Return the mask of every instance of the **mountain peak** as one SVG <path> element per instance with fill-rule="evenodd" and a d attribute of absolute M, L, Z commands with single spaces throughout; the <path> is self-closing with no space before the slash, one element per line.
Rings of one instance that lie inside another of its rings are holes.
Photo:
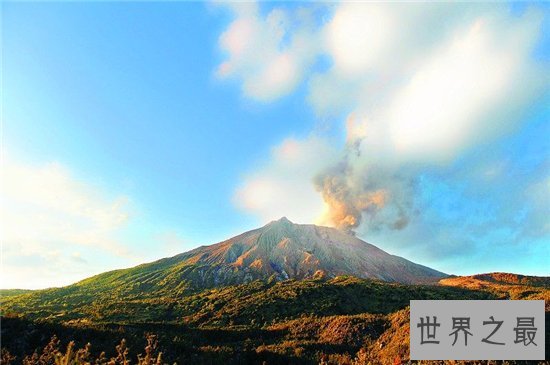
<path fill-rule="evenodd" d="M 445 274 L 392 255 L 356 237 L 336 229 L 308 224 L 295 224 L 285 217 L 267 223 L 263 228 L 250 231 L 211 246 L 204 246 L 177 256 L 186 265 L 198 265 L 202 267 L 210 267 L 213 273 L 215 283 L 229 281 L 233 283 L 261 278 L 275 277 L 282 280 L 290 278 L 300 279 L 314 277 L 320 271 L 328 277 L 346 275 L 407 283 L 415 283 L 435 281 L 446 276 Z"/>
<path fill-rule="evenodd" d="M 292 222 L 285 216 L 284 216 L 279 219 L 273 222 L 282 223 L 288 223 L 293 224 L 293 222 Z"/>
<path fill-rule="evenodd" d="M 277 220 L 274 220 L 267 224 L 267 226 L 290 226 L 295 224 L 286 217 L 284 216 Z"/>

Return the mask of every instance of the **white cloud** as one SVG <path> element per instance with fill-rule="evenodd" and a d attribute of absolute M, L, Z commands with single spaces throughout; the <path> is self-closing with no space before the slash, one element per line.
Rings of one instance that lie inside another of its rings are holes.
<path fill-rule="evenodd" d="M 55 162 L 37 166 L 23 164 L 4 158 L 1 175 L 2 187 L 2 226 L 1 233 L 3 262 L 2 287 L 22 286 L 35 288 L 50 285 L 66 284 L 84 277 L 107 262 L 118 260 L 119 264 L 133 262 L 131 251 L 116 238 L 117 233 L 126 223 L 130 213 L 129 200 L 126 196 L 109 197 L 99 189 L 78 179 L 64 166 Z M 87 255 L 102 253 L 107 259 L 96 261 L 91 267 L 84 259 L 83 252 Z"/>
<path fill-rule="evenodd" d="M 530 96 L 539 84 L 529 59 L 529 54 L 536 36 L 537 18 L 528 17 L 519 24 L 510 24 L 486 17 L 482 17 L 453 34 L 449 40 L 428 55 L 422 65 L 417 68 L 407 83 L 396 90 L 379 117 L 382 123 L 387 125 L 388 137 L 397 153 L 408 158 L 418 157 L 422 160 L 442 160 L 451 159 L 471 145 L 479 143 L 481 138 L 500 133 L 515 119 L 504 117 L 500 109 L 513 111 L 508 103 L 524 102 L 526 94 Z"/>
<path fill-rule="evenodd" d="M 305 70 L 312 62 L 316 54 L 317 42 L 312 38 L 316 36 L 312 30 L 310 15 L 304 10 L 290 12 L 280 8 L 273 9 L 264 17 L 255 3 L 234 3 L 229 5 L 235 16 L 234 20 L 220 37 L 219 42 L 220 48 L 226 53 L 228 58 L 217 68 L 217 75 L 221 78 L 235 78 L 242 81 L 243 93 L 248 97 L 262 101 L 270 101 L 291 92 L 303 78 Z"/>
<path fill-rule="evenodd" d="M 530 96 L 536 87 L 544 84 L 541 79 L 537 86 L 536 80 L 545 74 L 529 61 L 529 54 L 540 32 L 541 15 L 535 11 L 528 11 L 520 17 L 510 15 L 505 4 L 469 4 L 345 3 L 336 8 L 333 18 L 322 31 L 325 35 L 325 49 L 333 61 L 332 68 L 311 77 L 309 101 L 318 113 L 346 113 L 352 108 L 386 131 L 386 138 L 405 150 L 423 142 L 428 134 L 421 131 L 431 129 L 430 137 L 441 141 L 441 133 L 463 132 L 474 128 L 479 130 L 479 120 L 494 110 L 496 104 L 502 107 L 502 100 L 514 93 L 512 100 L 516 106 Z M 332 40 L 343 38 L 337 42 Z"/>
<path fill-rule="evenodd" d="M 393 32 L 397 26 L 395 17 L 392 17 L 388 6 L 374 3 L 368 6 L 360 3 L 345 3 L 338 7 L 333 17 L 324 30 L 324 36 L 327 50 L 333 59 L 335 72 L 347 76 L 355 77 L 359 74 L 363 74 L 376 67 L 380 57 L 395 39 Z"/>
<path fill-rule="evenodd" d="M 323 209 L 323 201 L 319 194 L 312 189 L 312 182 L 315 176 L 321 168 L 335 159 L 336 153 L 328 143 L 319 137 L 310 136 L 309 138 L 301 139 L 290 138 L 285 140 L 273 149 L 269 163 L 245 177 L 244 182 L 237 191 L 234 198 L 236 204 L 245 211 L 259 216 L 264 223 L 285 216 L 294 222 L 309 223 L 315 221 Z"/>
<path fill-rule="evenodd" d="M 245 180 L 246 194 L 238 200 L 241 206 L 263 218 L 286 214 L 289 210 L 300 209 L 300 216 L 312 220 L 321 212 L 313 189 L 323 192 L 326 203 L 322 209 L 342 210 L 342 214 L 331 214 L 351 222 L 364 222 L 367 229 L 404 228 L 417 212 L 412 194 L 417 176 L 427 169 L 435 169 L 451 164 L 471 149 L 495 139 L 514 129 L 521 121 L 519 115 L 548 82 L 548 71 L 532 60 L 531 53 L 540 33 L 541 15 L 537 8 L 529 9 L 522 14 L 511 15 L 508 4 L 440 3 L 344 3 L 329 7 L 329 19 L 313 31 L 309 27 L 307 41 L 319 42 L 317 46 L 305 47 L 316 56 L 328 56 L 330 66 L 323 71 L 301 68 L 300 77 L 309 80 L 309 103 L 320 116 L 336 116 L 341 120 L 354 121 L 348 125 L 346 146 L 332 155 L 309 160 L 291 170 L 279 161 L 277 154 L 261 169 Z M 253 53 L 252 63 L 257 64 L 258 56 L 270 53 L 254 42 L 247 42 L 250 48 L 247 52 L 232 52 L 245 58 Z M 277 31 L 272 30 L 270 34 L 285 34 L 276 39 L 291 39 L 303 30 L 298 26 Z M 248 78 L 255 78 L 259 85 L 269 85 L 243 67 L 240 74 L 245 91 Z M 383 203 L 372 205 L 370 197 L 384 195 Z M 294 88 L 279 89 L 275 96 L 282 96 Z M 344 210 L 346 202 L 361 202 Z M 307 150 L 308 140 L 296 142 Z M 298 195 L 316 204 L 304 204 Z M 283 206 L 282 201 L 290 202 L 290 206 Z M 292 171 L 308 171 L 293 175 Z M 317 185 L 310 185 L 313 176 Z M 240 58 L 241 65 L 248 62 Z"/>

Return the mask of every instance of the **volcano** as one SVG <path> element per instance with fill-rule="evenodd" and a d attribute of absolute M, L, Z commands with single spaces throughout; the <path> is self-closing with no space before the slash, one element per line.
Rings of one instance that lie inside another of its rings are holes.
<path fill-rule="evenodd" d="M 418 284 L 435 283 L 449 275 L 390 254 L 354 236 L 333 228 L 293 223 L 284 217 L 262 227 L 212 245 L 202 246 L 182 254 L 129 268 L 102 273 L 65 287 L 37 291 L 30 296 L 38 302 L 56 300 L 74 300 L 81 304 L 104 301 L 114 296 L 121 298 L 141 300 L 147 298 L 181 297 L 210 288 L 249 283 L 256 280 L 280 282 L 289 279 L 330 279 L 345 275 L 361 278 L 408 284 Z"/>
<path fill-rule="evenodd" d="M 342 275 L 351 275 L 356 277 L 411 284 L 435 282 L 448 275 L 390 254 L 354 236 L 333 228 L 313 225 L 296 224 L 284 217 L 260 228 L 250 231 L 216 244 L 200 247 L 169 259 L 178 265 L 204 267 L 205 271 L 203 277 L 206 284 L 216 285 L 226 283 L 244 282 L 261 278 L 273 278 L 277 280 L 323 277 L 331 278 Z"/>
<path fill-rule="evenodd" d="M 347 354 L 357 353 L 357 361 L 367 360 L 374 364 L 400 363 L 409 356 L 409 306 L 411 300 L 484 300 L 507 299 L 549 300 L 548 278 L 504 273 L 492 273 L 463 277 L 453 277 L 386 252 L 354 236 L 332 228 L 298 224 L 283 218 L 214 245 L 199 247 L 188 252 L 131 268 L 106 272 L 65 287 L 30 291 L 1 291 L 0 303 L 3 313 L 1 334 L 5 348 L 19 352 L 18 356 L 32 353 L 38 348 L 50 349 L 43 343 L 55 333 L 65 336 L 64 343 L 75 337 L 81 344 L 93 340 L 101 350 L 125 337 L 132 344 L 144 343 L 154 330 L 166 345 L 169 362 L 200 364 L 270 364 L 319 363 L 325 358 L 337 359 L 333 363 L 351 363 L 355 360 Z M 115 348 L 119 352 L 125 342 Z"/>

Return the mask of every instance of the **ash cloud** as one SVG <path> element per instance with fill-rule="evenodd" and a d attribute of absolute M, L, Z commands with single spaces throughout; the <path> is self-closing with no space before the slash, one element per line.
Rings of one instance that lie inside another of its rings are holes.
<path fill-rule="evenodd" d="M 402 3 L 344 3 L 333 6 L 313 39 L 319 42 L 318 53 L 333 62 L 326 68 L 302 67 L 303 62 L 297 62 L 295 69 L 301 71 L 300 80 L 308 80 L 308 101 L 322 120 L 336 118 L 337 123 L 346 120 L 347 140 L 343 149 L 337 151 L 340 141 L 331 136 L 318 138 L 331 148 L 321 148 L 308 137 L 294 140 L 292 150 L 301 151 L 302 158 L 280 159 L 276 152 L 264 166 L 249 173 L 236 199 L 245 209 L 267 221 L 290 215 L 292 220 L 333 226 L 383 244 L 398 254 L 414 259 L 451 257 L 459 265 L 474 252 L 486 252 L 488 256 L 478 259 L 485 263 L 503 242 L 526 242 L 527 235 L 548 235 L 547 210 L 548 180 L 542 177 L 530 186 L 530 175 L 549 170 L 534 165 L 530 156 L 513 156 L 522 172 L 512 178 L 509 169 L 494 169 L 508 159 L 511 150 L 495 151 L 496 143 L 525 128 L 525 113 L 548 88 L 548 66 L 531 57 L 540 37 L 544 16 L 537 6 L 529 6 L 522 14 L 510 15 L 508 4 L 457 4 L 452 7 L 429 3 L 420 7 Z M 484 154 L 487 159 L 487 173 L 475 170 Z M 534 133 L 535 137 L 514 146 L 531 146 L 543 133 Z M 534 252 L 543 251 L 543 244 L 535 244 Z M 523 198 L 522 188 L 531 193 Z M 470 186 L 473 193 L 464 192 Z M 519 246 L 511 249 L 522 252 Z"/>
<path fill-rule="evenodd" d="M 392 165 L 374 164 L 365 156 L 361 152 L 362 139 L 358 138 L 348 141 L 346 149 L 340 160 L 327 168 L 316 176 L 314 180 L 315 189 L 321 194 L 325 204 L 325 211 L 318 223 L 331 226 L 353 234 L 358 227 L 362 226 L 370 231 L 379 231 L 384 229 L 395 230 L 404 229 L 409 223 L 414 212 L 413 207 L 413 198 L 415 181 L 414 177 L 392 171 Z"/>

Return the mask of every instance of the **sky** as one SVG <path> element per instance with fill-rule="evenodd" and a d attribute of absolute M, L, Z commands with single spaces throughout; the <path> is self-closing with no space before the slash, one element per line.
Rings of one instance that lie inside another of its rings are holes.
<path fill-rule="evenodd" d="M 60 2 L 8 2 L 1 3 L 2 71 L 2 272 L 0 288 L 41 288 L 65 285 L 104 271 L 127 267 L 183 252 L 201 245 L 215 243 L 284 216 L 297 223 L 328 225 L 347 231 L 387 251 L 447 273 L 463 275 L 496 271 L 550 276 L 550 130 L 549 117 L 550 5 L 542 3 L 342 3 Z"/>

